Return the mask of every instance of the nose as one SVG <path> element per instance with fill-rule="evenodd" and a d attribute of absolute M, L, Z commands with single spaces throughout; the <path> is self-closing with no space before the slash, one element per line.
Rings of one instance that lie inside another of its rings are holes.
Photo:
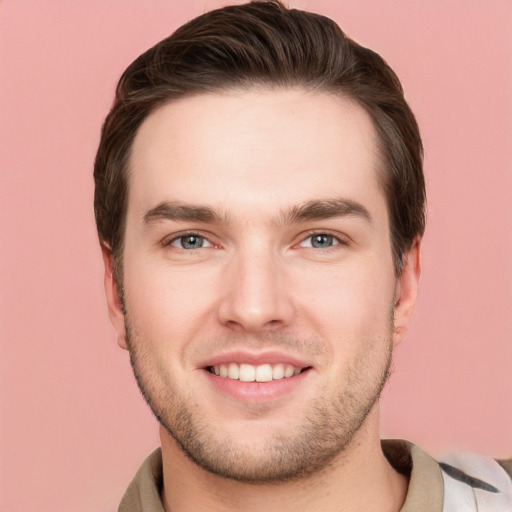
<path fill-rule="evenodd" d="M 256 332 L 264 330 L 272 330 L 288 326 L 294 317 L 295 309 L 284 262 L 270 250 L 266 249 L 254 249 L 241 252 L 234 256 L 227 266 L 224 278 L 222 298 L 219 304 L 218 313 L 219 321 L 234 331 L 243 332 Z"/>

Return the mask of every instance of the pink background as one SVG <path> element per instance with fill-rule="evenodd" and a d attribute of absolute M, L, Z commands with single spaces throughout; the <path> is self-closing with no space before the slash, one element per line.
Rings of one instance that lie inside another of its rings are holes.
<path fill-rule="evenodd" d="M 126 353 L 118 348 L 107 315 L 102 286 L 102 270 L 92 211 L 92 165 L 102 120 L 107 112 L 119 74 L 137 55 L 191 17 L 221 2 L 154 0 L 75 0 L 3 0 L 0 7 L 1 143 L 0 220 L 1 224 L 0 509 L 6 512 L 113 511 L 141 460 L 158 444 L 157 426 L 134 384 Z M 426 151 L 426 173 L 429 190 L 429 223 L 424 245 L 422 285 L 414 327 L 396 355 L 396 370 L 383 399 L 383 435 L 413 439 L 436 455 L 452 449 L 469 449 L 497 456 L 512 456 L 512 30 L 512 2 L 508 0 L 432 0 L 400 2 L 396 0 L 298 0 L 290 4 L 325 13 L 334 18 L 359 41 L 378 50 L 398 72 L 423 132 Z"/>

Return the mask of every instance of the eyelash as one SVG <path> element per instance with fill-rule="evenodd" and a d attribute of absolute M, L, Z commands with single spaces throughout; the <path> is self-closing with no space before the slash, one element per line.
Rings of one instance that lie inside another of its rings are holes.
<path fill-rule="evenodd" d="M 297 243 L 293 247 L 299 247 L 308 240 L 316 236 L 325 236 L 333 239 L 333 244 L 327 247 L 305 247 L 311 249 L 321 249 L 325 251 L 331 250 L 339 245 L 347 245 L 347 242 L 338 236 L 328 231 L 311 231 Z M 173 243 L 185 238 L 196 237 L 205 240 L 209 245 L 204 248 L 213 247 L 219 247 L 213 243 L 205 233 L 194 231 L 189 231 L 174 236 L 170 239 L 163 241 L 162 246 L 172 246 L 185 251 L 191 251 L 195 249 L 187 249 L 184 247 L 177 247 L 173 245 Z M 203 244 L 199 247 L 197 249 L 203 248 Z"/>
<path fill-rule="evenodd" d="M 182 239 L 193 237 L 199 238 L 204 240 L 208 242 L 212 246 L 217 245 L 210 241 L 209 236 L 203 233 L 195 231 L 191 231 L 189 232 L 184 232 L 174 236 L 170 239 L 164 240 L 162 244 L 164 246 L 173 246 L 173 243 Z M 186 249 L 183 247 L 175 247 L 182 250 L 187 251 L 193 250 L 191 249 Z M 203 246 L 199 247 L 200 248 Z"/>
<path fill-rule="evenodd" d="M 308 233 L 307 232 L 307 236 L 301 238 L 301 241 L 297 244 L 295 244 L 295 247 L 300 246 L 306 242 L 314 237 L 325 236 L 333 239 L 333 244 L 327 247 L 322 248 L 320 247 L 316 248 L 311 246 L 305 248 L 311 249 L 315 249 L 325 251 L 335 250 L 337 246 L 344 246 L 348 245 L 348 242 L 338 234 L 335 234 L 327 230 L 316 230 Z"/>

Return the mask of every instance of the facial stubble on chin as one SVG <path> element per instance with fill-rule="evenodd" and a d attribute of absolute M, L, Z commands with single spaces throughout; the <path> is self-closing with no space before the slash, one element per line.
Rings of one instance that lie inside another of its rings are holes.
<path fill-rule="evenodd" d="M 155 382 L 154 371 L 162 375 L 166 375 L 163 367 L 151 368 L 159 365 L 150 361 L 143 342 L 129 323 L 129 315 L 125 313 L 126 335 L 132 369 L 141 393 L 159 422 L 189 459 L 203 469 L 218 476 L 236 481 L 255 484 L 280 483 L 302 479 L 326 469 L 349 447 L 376 403 L 389 377 L 392 361 L 393 345 L 392 341 L 393 323 L 391 314 L 390 332 L 387 340 L 372 340 L 378 344 L 388 343 L 379 360 L 370 362 L 361 354 L 347 371 L 344 385 L 334 397 L 319 397 L 310 405 L 301 425 L 294 432 L 274 433 L 271 442 L 265 443 L 265 450 L 251 451 L 251 447 L 243 444 L 225 435 L 215 437 L 211 422 L 201 414 L 201 409 L 191 396 L 183 396 L 169 377 L 164 384 Z M 373 342 L 367 342 L 369 351 L 375 348 Z M 288 339 L 280 345 L 291 344 Z"/>

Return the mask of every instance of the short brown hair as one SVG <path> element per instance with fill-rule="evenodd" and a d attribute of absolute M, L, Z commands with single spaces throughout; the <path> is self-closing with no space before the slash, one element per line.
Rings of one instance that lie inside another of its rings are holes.
<path fill-rule="evenodd" d="M 401 273 L 403 256 L 415 239 L 423 234 L 425 222 L 425 187 L 422 167 L 423 151 L 417 122 L 404 97 L 398 77 L 379 55 L 348 38 L 335 22 L 323 16 L 285 7 L 279 0 L 262 0 L 243 5 L 225 7 L 204 14 L 194 19 L 138 57 L 125 71 L 118 84 L 114 104 L 104 123 L 94 168 L 95 188 L 94 207 L 100 242 L 110 248 L 113 255 L 115 276 L 122 285 L 122 258 L 126 211 L 129 161 L 134 138 L 141 124 L 150 113 L 167 102 L 190 95 L 234 89 L 245 89 L 257 87 L 297 87 L 344 96 L 353 100 L 366 110 L 373 120 L 384 164 L 384 171 L 380 177 L 385 192 L 390 220 L 391 242 L 396 275 Z"/>

